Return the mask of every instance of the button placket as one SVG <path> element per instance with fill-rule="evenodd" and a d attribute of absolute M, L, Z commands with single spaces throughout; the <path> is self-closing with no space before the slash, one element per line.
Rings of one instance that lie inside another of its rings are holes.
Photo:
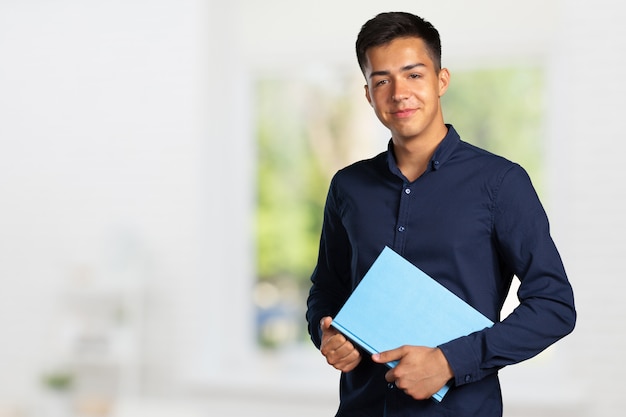
<path fill-rule="evenodd" d="M 397 223 L 396 224 L 396 235 L 394 244 L 396 249 L 401 250 L 404 244 L 407 227 L 407 222 L 409 218 L 410 208 L 410 196 L 412 191 L 410 187 L 405 183 L 402 188 L 401 192 Z"/>

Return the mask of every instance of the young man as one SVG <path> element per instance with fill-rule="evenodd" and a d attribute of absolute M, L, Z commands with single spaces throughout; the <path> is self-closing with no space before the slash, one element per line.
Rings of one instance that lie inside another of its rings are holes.
<path fill-rule="evenodd" d="M 526 172 L 520 166 L 462 141 L 453 127 L 444 123 L 440 102 L 450 83 L 449 71 L 441 67 L 441 49 L 438 31 L 422 18 L 406 13 L 382 13 L 363 25 L 356 43 L 358 61 L 366 80 L 365 94 L 377 117 L 392 132 L 388 150 L 371 159 L 355 163 L 339 171 L 332 180 L 326 202 L 318 262 L 311 279 L 307 316 L 311 338 L 329 364 L 342 371 L 340 385 L 340 404 L 337 416 L 502 416 L 502 402 L 497 373 L 502 367 L 531 358 L 573 330 L 576 317 L 572 290 L 549 231 L 548 220 Z M 447 342 L 437 347 L 403 346 L 371 357 L 329 326 L 333 318 L 385 246 L 389 246 L 496 323 L 493 327 Z M 501 321 L 500 312 L 514 275 L 520 278 L 519 307 Z M 440 403 L 429 398 L 450 380 L 453 386 Z M 391 370 L 383 364 L 398 359 L 398 365 Z"/>

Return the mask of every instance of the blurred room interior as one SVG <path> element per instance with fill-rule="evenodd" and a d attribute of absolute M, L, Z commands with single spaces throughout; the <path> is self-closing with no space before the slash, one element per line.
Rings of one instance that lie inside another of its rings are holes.
<path fill-rule="evenodd" d="M 592 417 L 621 415 L 623 407 L 619 379 L 626 370 L 622 352 L 626 349 L 623 298 L 626 285 L 620 273 L 626 207 L 621 120 L 626 83 L 620 72 L 626 62 L 626 18 L 617 1 L 444 1 L 419 4 L 408 1 L 375 1 L 297 3 L 278 0 L 179 0 L 84 2 L 73 0 L 0 1 L 0 358 L 0 417 L 91 417 L 310 416 L 333 415 L 337 405 L 338 376 L 307 340 L 303 299 L 316 252 L 323 201 L 330 176 L 338 167 L 384 150 L 388 137 L 366 103 L 352 46 L 361 24 L 382 10 L 407 10 L 429 19 L 441 32 L 444 64 L 453 74 L 446 115 L 467 141 L 480 144 L 527 166 L 551 220 L 552 231 L 575 291 L 579 320 L 575 333 L 532 360 L 501 371 L 506 416 Z M 506 309 L 514 308 L 514 288 Z"/>

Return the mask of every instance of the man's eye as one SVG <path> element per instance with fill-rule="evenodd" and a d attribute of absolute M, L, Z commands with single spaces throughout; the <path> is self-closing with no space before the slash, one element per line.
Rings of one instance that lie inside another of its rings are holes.
<path fill-rule="evenodd" d="M 375 83 L 376 86 L 381 86 L 387 84 L 387 80 L 380 80 Z"/>
<path fill-rule="evenodd" d="M 410 74 L 410 76 L 408 77 L 415 79 L 422 77 L 419 75 L 421 74 Z"/>

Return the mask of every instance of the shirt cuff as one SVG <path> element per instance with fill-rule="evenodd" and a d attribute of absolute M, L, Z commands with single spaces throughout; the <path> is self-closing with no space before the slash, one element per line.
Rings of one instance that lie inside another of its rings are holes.
<path fill-rule="evenodd" d="M 479 364 L 480 363 L 476 354 L 468 337 L 462 337 L 438 346 L 446 358 L 454 374 L 454 381 L 456 386 L 464 385 L 481 379 L 482 375 Z"/>

